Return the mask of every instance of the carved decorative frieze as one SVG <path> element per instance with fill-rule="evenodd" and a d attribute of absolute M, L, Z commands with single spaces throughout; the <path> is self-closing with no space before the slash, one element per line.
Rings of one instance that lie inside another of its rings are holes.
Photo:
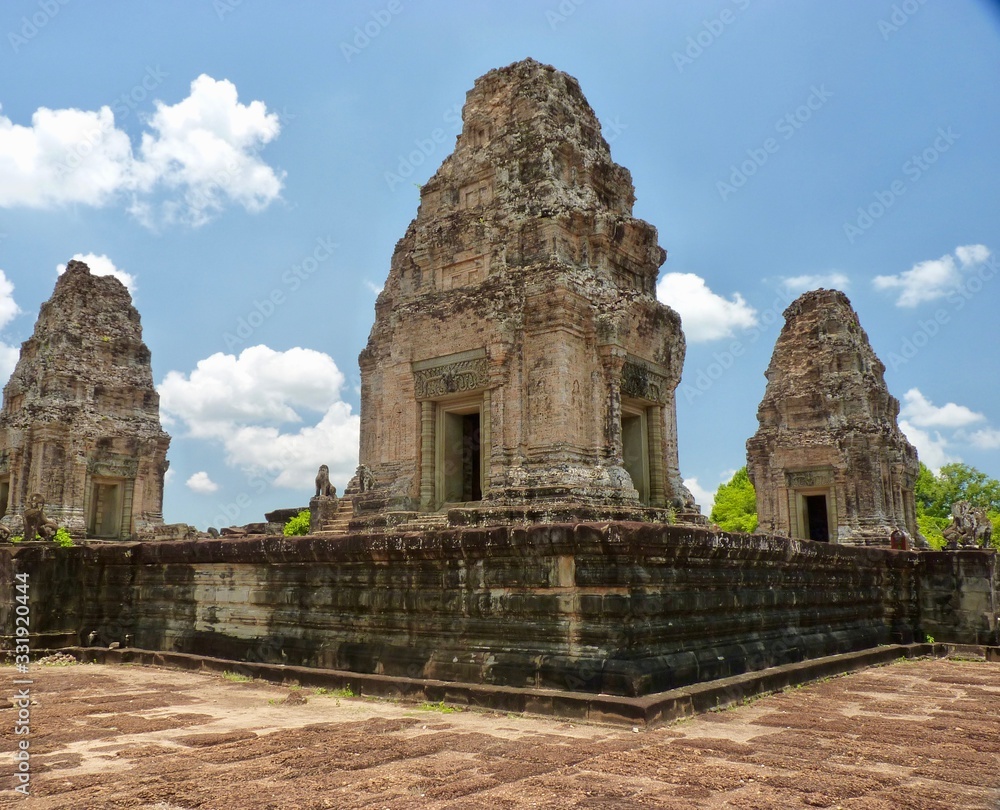
<path fill-rule="evenodd" d="M 136 477 L 138 470 L 138 459 L 126 457 L 107 457 L 88 458 L 87 468 L 90 475 L 97 477 L 120 478 L 130 479 Z"/>
<path fill-rule="evenodd" d="M 621 386 L 621 395 L 663 404 L 665 400 L 665 392 L 670 390 L 666 380 L 663 376 L 653 371 L 643 364 L 630 361 L 626 361 L 622 369 Z"/>
<path fill-rule="evenodd" d="M 489 385 L 488 363 L 486 356 L 462 359 L 446 359 L 442 364 L 414 369 L 415 395 L 417 400 L 433 399 L 457 393 L 471 392 L 484 389 Z"/>
<path fill-rule="evenodd" d="M 832 486 L 834 482 L 834 470 L 829 468 L 827 469 L 821 469 L 798 471 L 790 471 L 786 472 L 787 485 L 791 488 L 802 488 Z"/>

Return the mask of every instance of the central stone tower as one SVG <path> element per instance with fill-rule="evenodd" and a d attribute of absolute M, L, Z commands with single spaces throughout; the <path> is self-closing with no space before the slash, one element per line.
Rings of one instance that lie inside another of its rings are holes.
<path fill-rule="evenodd" d="M 485 74 L 468 94 L 456 149 L 422 188 L 419 212 L 396 247 L 366 349 L 361 354 L 361 462 L 370 472 L 368 487 L 354 497 L 357 515 L 457 510 L 470 522 L 491 514 L 556 514 L 564 507 L 583 517 L 620 516 L 666 519 L 668 507 L 695 516 L 698 509 L 679 478 L 674 395 L 686 349 L 678 315 L 655 298 L 657 273 L 665 258 L 653 226 L 631 216 L 635 195 L 629 172 L 613 162 L 595 115 L 573 77 L 529 59 Z"/>

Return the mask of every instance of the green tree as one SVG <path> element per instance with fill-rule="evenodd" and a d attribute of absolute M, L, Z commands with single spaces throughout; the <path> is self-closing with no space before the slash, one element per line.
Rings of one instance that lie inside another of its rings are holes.
<path fill-rule="evenodd" d="M 991 544 L 1000 549 L 1000 482 L 975 468 L 965 464 L 955 463 L 943 465 L 937 476 L 922 463 L 914 488 L 916 513 L 920 531 L 936 549 L 945 547 L 942 530 L 949 525 L 952 504 L 960 500 L 965 500 L 976 506 L 984 508 L 994 527 Z"/>
<path fill-rule="evenodd" d="M 303 510 L 296 516 L 288 520 L 283 529 L 284 536 L 293 536 L 308 535 L 310 526 L 310 510 Z"/>
<path fill-rule="evenodd" d="M 710 519 L 725 531 L 752 532 L 758 527 L 755 490 L 748 476 L 745 465 L 735 473 L 729 482 L 721 484 L 717 490 Z"/>

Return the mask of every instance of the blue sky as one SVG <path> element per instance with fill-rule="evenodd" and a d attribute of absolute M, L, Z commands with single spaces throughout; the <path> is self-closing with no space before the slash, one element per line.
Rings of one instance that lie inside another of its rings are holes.
<path fill-rule="evenodd" d="M 1000 147 L 1000 12 L 993 2 L 927 0 L 801 3 L 730 0 L 676 3 L 544 2 L 416 2 L 270 3 L 259 0 L 105 3 L 39 0 L 0 5 L 0 376 L 6 377 L 65 261 L 91 255 L 92 269 L 126 274 L 142 319 L 171 444 L 165 519 L 204 526 L 259 521 L 265 509 L 306 504 L 317 465 L 328 463 L 341 490 L 357 462 L 358 353 L 364 346 L 395 243 L 416 211 L 419 188 L 452 149 L 465 94 L 481 74 L 530 55 L 575 76 L 602 123 L 614 159 L 632 172 L 637 194 L 635 214 L 656 226 L 668 255 L 658 288 L 662 299 L 681 311 L 689 349 L 678 399 L 681 469 L 696 493 L 713 490 L 744 460 L 783 308 L 801 291 L 820 285 L 845 289 L 884 364 L 890 390 L 902 401 L 904 428 L 930 467 L 958 459 L 1000 477 L 997 335 Z"/>

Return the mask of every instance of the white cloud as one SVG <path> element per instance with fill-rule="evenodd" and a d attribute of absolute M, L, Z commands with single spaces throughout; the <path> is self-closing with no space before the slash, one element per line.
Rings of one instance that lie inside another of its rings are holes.
<path fill-rule="evenodd" d="M 106 205 L 120 191 L 133 185 L 133 159 L 130 141 L 126 133 L 115 127 L 114 114 L 107 105 L 95 112 L 73 109 L 52 110 L 43 107 L 33 112 L 31 126 L 16 125 L 6 116 L 0 115 L 0 207 L 24 207 L 43 208 L 76 203 L 94 206 Z"/>
<path fill-rule="evenodd" d="M 970 266 L 980 264 L 988 260 L 991 254 L 990 250 L 985 245 L 977 244 L 975 245 L 961 246 L 955 249 L 955 254 L 963 266 Z"/>
<path fill-rule="evenodd" d="M 961 461 L 959 457 L 952 455 L 948 449 L 948 440 L 937 431 L 933 432 L 933 437 L 929 431 L 922 430 L 904 419 L 900 419 L 899 424 L 900 429 L 917 450 L 919 459 L 936 474 L 944 464 Z"/>
<path fill-rule="evenodd" d="M 13 298 L 14 287 L 13 283 L 7 278 L 4 272 L 0 269 L 0 329 L 9 324 L 21 311 Z"/>
<path fill-rule="evenodd" d="M 706 516 L 710 514 L 714 504 L 714 491 L 711 492 L 700 485 L 697 477 L 683 479 L 684 484 L 694 497 L 696 502 L 701 509 L 702 514 Z"/>
<path fill-rule="evenodd" d="M 1000 429 L 990 427 L 986 427 L 972 433 L 969 437 L 970 442 L 978 446 L 982 449 L 1000 449 Z"/>
<path fill-rule="evenodd" d="M 172 467 L 167 469 L 164 475 L 164 484 L 166 485 L 171 483 L 176 476 L 176 470 Z"/>
<path fill-rule="evenodd" d="M 692 273 L 667 273 L 657 284 L 657 299 L 675 309 L 681 315 L 683 331 L 689 342 L 700 342 L 714 340 L 732 336 L 736 329 L 754 327 L 758 323 L 756 310 L 748 304 L 739 293 L 735 293 L 731 301 L 710 291 L 704 279 Z"/>
<path fill-rule="evenodd" d="M 0 388 L 2 388 L 13 372 L 19 358 L 20 347 L 11 346 L 0 341 Z"/>
<path fill-rule="evenodd" d="M 171 199 L 160 208 L 166 220 L 183 219 L 196 226 L 206 222 L 229 202 L 234 202 L 253 212 L 264 209 L 280 195 L 282 180 L 272 168 L 259 159 L 257 150 L 278 136 L 280 129 L 279 115 L 269 112 L 262 101 L 254 101 L 247 105 L 239 104 L 236 86 L 228 80 L 218 81 L 204 73 L 191 83 L 191 92 L 187 98 L 172 106 L 157 100 L 155 113 L 149 121 L 151 131 L 142 135 L 140 153 L 142 161 L 136 173 L 141 185 L 151 187 L 157 184 L 182 191 L 183 203 Z M 135 210 L 148 217 L 150 209 L 144 204 Z"/>
<path fill-rule="evenodd" d="M 8 325 L 21 311 L 13 298 L 14 285 L 6 276 L 4 272 L 0 269 L 0 329 Z M 0 340 L 0 389 L 6 383 L 14 369 L 19 358 L 20 347 L 10 345 Z"/>
<path fill-rule="evenodd" d="M 200 361 L 189 376 L 176 371 L 169 372 L 160 385 L 161 411 L 174 422 L 184 422 L 189 436 L 222 443 L 228 464 L 248 471 L 273 473 L 276 486 L 309 490 L 319 464 L 329 464 L 333 481 L 343 488 L 357 465 L 360 420 L 340 397 L 345 378 L 328 354 L 297 347 L 281 353 L 261 345 L 245 349 L 239 356 L 218 353 Z M 287 430 L 289 424 L 302 425 L 297 431 Z M 309 412 L 314 415 L 303 425 Z"/>
<path fill-rule="evenodd" d="M 190 476 L 185 483 L 188 488 L 197 493 L 204 494 L 209 494 L 217 491 L 219 487 L 209 476 L 207 472 L 203 471 L 199 471 Z"/>
<path fill-rule="evenodd" d="M 365 278 L 364 283 L 368 290 L 377 296 L 382 292 L 383 286 L 375 284 L 375 283 Z"/>
<path fill-rule="evenodd" d="M 849 287 L 850 279 L 844 274 L 837 271 L 825 274 L 803 275 L 783 278 L 781 284 L 789 294 L 797 294 L 822 288 L 844 290 Z"/>
<path fill-rule="evenodd" d="M 136 281 L 133 275 L 117 268 L 109 257 L 103 254 L 99 255 L 91 253 L 84 254 L 78 253 L 73 255 L 72 260 L 80 261 L 87 264 L 93 275 L 102 276 L 110 275 L 121 281 L 128 290 L 130 294 L 134 294 L 136 289 Z M 66 270 L 67 264 L 58 264 L 57 269 L 58 275 L 62 275 Z"/>
<path fill-rule="evenodd" d="M 943 297 L 956 288 L 960 286 L 963 280 L 961 269 L 976 266 L 988 260 L 992 252 L 985 246 L 979 244 L 956 247 L 954 255 L 948 254 L 938 259 L 920 262 L 914 265 L 911 269 L 896 275 L 876 276 L 873 280 L 874 287 L 878 290 L 895 290 L 899 293 L 895 304 L 900 307 L 915 307 L 923 302 L 932 301 Z"/>
<path fill-rule="evenodd" d="M 917 388 L 913 388 L 904 393 L 904 403 L 900 412 L 900 416 L 914 426 L 921 428 L 961 428 L 986 419 L 984 415 L 973 411 L 967 407 L 950 402 L 940 407 L 933 405 Z"/>
<path fill-rule="evenodd" d="M 250 211 L 260 211 L 280 196 L 283 178 L 259 158 L 257 151 L 280 134 L 278 114 L 269 113 L 261 100 L 240 105 L 235 84 L 202 74 L 191 83 L 189 96 L 173 106 L 158 101 L 136 151 L 125 131 L 117 128 L 113 111 L 107 105 L 96 111 L 39 108 L 33 115 L 30 126 L 19 125 L 0 114 L 0 207 L 52 208 L 73 203 L 101 207 L 127 197 L 131 199 L 130 211 L 147 226 L 180 221 L 196 226 L 204 224 L 228 204 L 235 203 Z"/>

